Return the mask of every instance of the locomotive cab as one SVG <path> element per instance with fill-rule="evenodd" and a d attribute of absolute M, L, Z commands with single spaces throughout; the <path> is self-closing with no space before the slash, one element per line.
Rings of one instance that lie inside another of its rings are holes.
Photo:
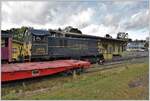
<path fill-rule="evenodd" d="M 32 31 L 31 29 L 32 39 L 31 54 L 31 58 L 32 60 L 36 59 L 43 60 L 41 59 L 46 59 L 46 58 L 48 55 L 48 38 L 47 37 L 49 33 L 47 32 L 49 31 L 41 30 L 37 30 L 33 29 Z"/>

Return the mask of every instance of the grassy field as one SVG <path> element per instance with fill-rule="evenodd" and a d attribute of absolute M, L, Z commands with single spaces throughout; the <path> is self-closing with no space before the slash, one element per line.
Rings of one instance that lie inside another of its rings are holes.
<path fill-rule="evenodd" d="M 149 96 L 148 89 L 148 79 L 149 75 L 148 66 L 148 62 L 144 62 L 146 63 L 140 63 L 123 65 L 118 68 L 111 69 L 107 70 L 94 72 L 80 75 L 76 75 L 76 77 L 66 77 L 52 78 L 44 80 L 40 81 L 42 82 L 37 82 L 33 84 L 25 84 L 24 86 L 20 86 L 13 88 L 14 87 L 8 88 L 2 88 L 2 99 L 27 99 L 31 100 L 35 99 L 48 99 L 46 100 L 53 99 L 57 99 L 55 100 L 61 99 L 66 100 L 64 99 L 71 100 L 80 100 L 78 99 L 84 100 L 82 99 L 94 100 L 98 99 L 99 100 L 108 99 L 112 100 L 117 99 L 135 99 L 144 100 L 149 99 L 148 96 Z"/>

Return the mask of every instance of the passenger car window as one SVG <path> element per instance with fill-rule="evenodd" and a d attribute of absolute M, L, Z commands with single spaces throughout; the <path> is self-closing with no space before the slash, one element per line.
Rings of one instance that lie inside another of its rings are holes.
<path fill-rule="evenodd" d="M 7 39 L 2 39 L 1 46 L 2 47 L 8 47 L 8 39 L 6 38 Z"/>

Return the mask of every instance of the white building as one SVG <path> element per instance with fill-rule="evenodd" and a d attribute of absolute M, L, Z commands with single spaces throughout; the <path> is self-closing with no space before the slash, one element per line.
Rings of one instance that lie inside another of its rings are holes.
<path fill-rule="evenodd" d="M 127 45 L 127 51 L 144 51 L 145 49 L 144 44 L 145 46 L 145 41 L 131 41 L 133 42 L 129 42 Z"/>

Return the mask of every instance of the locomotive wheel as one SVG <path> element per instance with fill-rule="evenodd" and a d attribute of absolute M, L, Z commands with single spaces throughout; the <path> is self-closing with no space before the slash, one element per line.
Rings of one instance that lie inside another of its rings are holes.
<path fill-rule="evenodd" d="M 76 73 L 80 75 L 82 72 L 83 71 L 82 68 L 78 68 L 77 70 L 76 68 Z"/>
<path fill-rule="evenodd" d="M 68 70 L 61 73 L 61 74 L 66 77 L 67 76 L 73 75 L 73 70 Z"/>
<path fill-rule="evenodd" d="M 80 74 L 87 72 L 86 71 L 86 69 L 82 68 L 80 68 Z"/>

